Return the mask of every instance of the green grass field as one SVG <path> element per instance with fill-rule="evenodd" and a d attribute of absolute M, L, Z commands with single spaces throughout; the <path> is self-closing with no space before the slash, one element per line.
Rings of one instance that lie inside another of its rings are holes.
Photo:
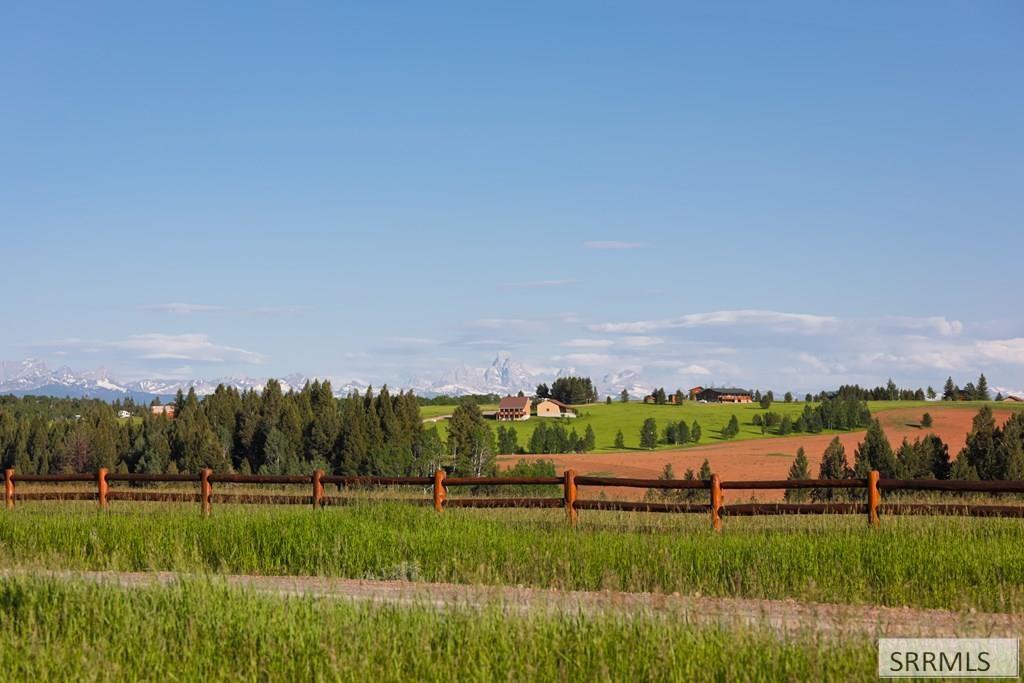
<path fill-rule="evenodd" d="M 559 420 L 569 428 L 575 428 L 581 437 L 588 424 L 594 428 L 597 445 L 595 452 L 611 452 L 621 450 L 614 447 L 615 435 L 619 429 L 623 432 L 626 449 L 639 449 L 639 435 L 642 424 L 650 416 L 658 423 L 659 434 L 670 421 L 678 423 L 684 419 L 689 426 L 695 421 L 699 422 L 702 432 L 699 444 L 722 443 L 721 431 L 734 413 L 740 423 L 740 432 L 732 441 L 778 437 L 773 433 L 762 434 L 761 428 L 750 424 L 754 415 L 766 412 L 756 404 L 733 405 L 700 403 L 687 401 L 680 405 L 655 405 L 636 402 L 607 404 L 597 403 L 578 407 L 578 418 Z M 872 412 L 905 408 L 921 408 L 922 412 L 939 407 L 977 411 L 985 402 L 940 403 L 920 401 L 875 401 L 868 404 Z M 556 421 L 551 418 L 532 418 L 526 421 L 511 423 L 516 429 L 520 445 L 526 447 L 535 427 L 541 420 Z M 769 410 L 795 419 L 803 410 L 804 402 L 774 402 Z M 450 414 L 455 406 L 428 406 L 420 409 L 424 418 Z M 1024 409 L 1024 404 L 987 403 L 1001 408 Z M 436 423 L 443 439 L 447 436 L 447 426 L 445 420 Z M 659 445 L 657 450 L 678 449 L 679 445 Z M 483 406 L 482 410 L 493 410 L 497 406 Z"/>
<path fill-rule="evenodd" d="M 353 605 L 345 602 L 263 596 L 224 587 L 215 581 L 189 581 L 168 587 L 130 590 L 28 579 L 4 579 L 0 581 L 0 667 L 6 680 L 192 680 L 341 681 L 564 680 L 838 680 L 872 680 L 875 648 L 868 638 L 822 640 L 814 635 L 782 640 L 770 633 L 737 628 L 690 626 L 681 619 L 637 615 L 626 617 L 609 614 L 510 614 L 491 607 L 482 610 Z"/>
<path fill-rule="evenodd" d="M 192 507 L 121 503 L 116 511 L 98 513 L 88 504 L 25 504 L 0 516 L 0 568 L 56 568 L 102 570 L 178 570 L 187 572 L 292 575 L 330 575 L 354 578 L 418 580 L 596 590 L 648 591 L 758 598 L 790 598 L 815 601 L 1005 611 L 1024 611 L 1024 525 L 1019 520 L 887 517 L 879 529 L 870 529 L 860 516 L 765 518 L 729 518 L 722 534 L 711 533 L 706 515 L 655 515 L 596 512 L 584 514 L 576 531 L 568 528 L 560 511 L 492 510 L 449 510 L 443 514 L 410 505 L 374 503 L 316 512 L 308 509 L 223 507 L 206 520 Z"/>

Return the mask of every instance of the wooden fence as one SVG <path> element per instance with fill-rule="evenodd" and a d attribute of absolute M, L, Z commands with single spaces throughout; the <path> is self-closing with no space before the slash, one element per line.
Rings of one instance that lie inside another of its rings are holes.
<path fill-rule="evenodd" d="M 335 485 L 342 489 L 409 486 L 432 490 L 432 503 L 438 513 L 447 508 L 564 508 L 570 523 L 575 524 L 580 510 L 598 510 L 709 514 L 713 529 L 720 530 L 723 516 L 794 514 L 864 514 L 871 525 L 877 525 L 881 515 L 926 514 L 1024 518 L 1024 505 L 969 504 L 964 502 L 942 504 L 903 502 L 882 503 L 881 491 L 919 491 L 1001 493 L 1024 494 L 1024 481 L 883 480 L 875 470 L 866 478 L 807 480 L 721 481 L 717 474 L 709 480 L 672 480 L 579 476 L 573 469 L 552 477 L 449 477 L 440 469 L 431 477 L 358 477 L 328 475 L 319 469 L 308 476 L 217 474 L 207 468 L 196 474 L 173 474 L 111 473 L 101 468 L 97 473 L 48 475 L 20 474 L 7 468 L 4 473 L 4 495 L 7 508 L 13 508 L 16 501 L 47 500 L 96 500 L 101 509 L 108 509 L 112 500 L 200 503 L 203 514 L 209 514 L 213 503 L 256 504 L 302 504 L 317 507 L 348 504 L 352 498 L 325 494 L 325 485 Z M 769 503 L 745 503 L 725 504 L 725 490 L 785 490 L 790 489 L 865 489 L 867 502 Z M 707 503 L 628 501 L 579 498 L 579 487 L 622 487 L 664 490 L 708 490 Z M 563 497 L 449 498 L 448 491 L 453 487 L 525 486 L 561 486 Z M 309 485 L 310 495 L 286 494 L 214 493 L 215 483 L 254 485 Z M 110 483 L 198 483 L 197 492 L 111 489 Z M 17 483 L 75 483 L 94 483 L 96 491 L 18 491 Z M 430 504 L 430 500 L 401 499 L 409 503 Z"/>

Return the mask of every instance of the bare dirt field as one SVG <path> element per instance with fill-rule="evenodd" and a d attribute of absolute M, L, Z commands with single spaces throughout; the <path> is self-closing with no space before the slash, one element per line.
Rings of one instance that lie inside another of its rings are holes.
<path fill-rule="evenodd" d="M 671 463 L 677 477 L 682 477 L 687 469 L 698 470 L 706 458 L 712 469 L 725 480 L 762 479 L 785 479 L 798 448 L 802 446 L 808 458 L 812 476 L 816 476 L 824 450 L 836 434 L 825 434 L 727 442 L 684 449 L 652 452 L 636 450 L 615 453 L 519 456 L 505 460 L 510 463 L 520 458 L 533 459 L 542 458 L 552 460 L 559 472 L 572 467 L 579 474 L 648 478 L 658 477 L 666 463 Z M 935 406 L 927 408 L 902 408 L 877 412 L 875 416 L 879 419 L 894 449 L 905 439 L 913 440 L 929 433 L 937 434 L 949 447 L 951 459 L 962 449 L 976 410 L 964 408 Z M 726 502 L 756 498 L 764 501 L 781 500 L 783 491 L 760 491 L 754 492 L 728 491 Z M 837 434 L 846 449 L 848 461 L 852 467 L 856 447 L 864 437 L 864 431 Z M 646 492 L 640 489 L 606 489 L 604 494 L 613 499 L 641 499 Z M 924 411 L 930 412 L 934 421 L 931 429 L 919 428 L 919 421 Z M 995 409 L 997 423 L 1002 424 L 1012 413 L 1009 409 Z M 594 489 L 582 488 L 581 497 L 594 496 Z"/>
<path fill-rule="evenodd" d="M 344 600 L 404 606 L 426 606 L 442 609 L 497 607 L 509 612 L 615 612 L 629 614 L 662 615 L 696 624 L 767 628 L 781 635 L 801 635 L 810 632 L 838 637 L 856 634 L 897 637 L 955 636 L 1016 636 L 1024 627 L 1024 617 L 1018 615 L 821 603 L 778 600 L 719 598 L 675 594 L 571 591 L 535 588 L 361 580 L 309 576 L 185 575 L 172 572 L 86 572 L 36 571 L 31 576 L 136 589 L 172 585 L 182 580 L 208 581 L 259 593 L 287 597 Z M 17 572 L 2 572 L 0 577 L 23 576 Z"/>

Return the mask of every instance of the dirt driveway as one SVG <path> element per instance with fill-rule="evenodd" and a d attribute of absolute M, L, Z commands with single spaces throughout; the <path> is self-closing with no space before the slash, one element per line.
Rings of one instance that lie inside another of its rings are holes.
<path fill-rule="evenodd" d="M 1024 632 L 1024 615 L 999 614 L 797 602 L 792 600 L 762 600 L 605 591 L 595 592 L 457 584 L 354 580 L 322 577 L 223 575 L 206 576 L 159 572 L 109 572 L 25 571 L 0 572 L 0 579 L 27 576 L 111 585 L 126 589 L 143 589 L 187 580 L 202 581 L 274 596 L 345 600 L 388 605 L 425 606 L 441 609 L 499 608 L 509 612 L 588 613 L 608 612 L 669 617 L 703 625 L 719 625 L 767 628 L 781 635 L 815 633 L 833 636 L 860 634 L 872 636 L 911 637 L 996 636 L 1017 637 Z"/>

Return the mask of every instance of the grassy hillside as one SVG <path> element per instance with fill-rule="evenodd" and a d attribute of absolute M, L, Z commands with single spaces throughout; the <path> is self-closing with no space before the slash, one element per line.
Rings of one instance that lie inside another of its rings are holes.
<path fill-rule="evenodd" d="M 770 432 L 762 435 L 761 428 L 752 424 L 753 415 L 766 412 L 756 404 L 734 405 L 701 403 L 687 401 L 680 405 L 655 405 L 636 402 L 607 404 L 601 403 L 579 406 L 577 418 L 560 420 L 567 428 L 574 427 L 581 436 L 589 424 L 596 433 L 597 447 L 594 452 L 611 452 L 621 450 L 614 447 L 615 433 L 621 429 L 625 439 L 626 449 L 639 449 L 639 435 L 642 424 L 649 416 L 656 420 L 660 436 L 663 429 L 670 422 L 686 421 L 689 426 L 695 421 L 700 424 L 702 432 L 699 444 L 710 444 L 722 442 L 721 430 L 735 414 L 740 423 L 740 433 L 733 440 L 772 438 L 778 435 Z M 872 413 L 894 409 L 921 407 L 922 412 L 937 406 L 959 408 L 975 411 L 987 402 L 940 403 L 921 401 L 873 401 L 868 403 Z M 525 447 L 539 421 L 555 422 L 554 418 L 532 418 L 526 421 L 510 423 L 516 428 L 520 445 Z M 796 419 L 803 410 L 804 402 L 785 403 L 777 401 L 771 405 L 770 411 Z M 454 406 L 431 406 L 420 410 L 424 418 L 449 414 L 454 410 Z M 988 402 L 994 407 L 1021 409 L 1024 405 Z M 446 424 L 441 420 L 437 425 L 442 437 L 446 437 Z M 658 450 L 679 449 L 679 445 L 659 445 Z M 494 410 L 493 406 L 483 406 L 482 410 Z"/>

